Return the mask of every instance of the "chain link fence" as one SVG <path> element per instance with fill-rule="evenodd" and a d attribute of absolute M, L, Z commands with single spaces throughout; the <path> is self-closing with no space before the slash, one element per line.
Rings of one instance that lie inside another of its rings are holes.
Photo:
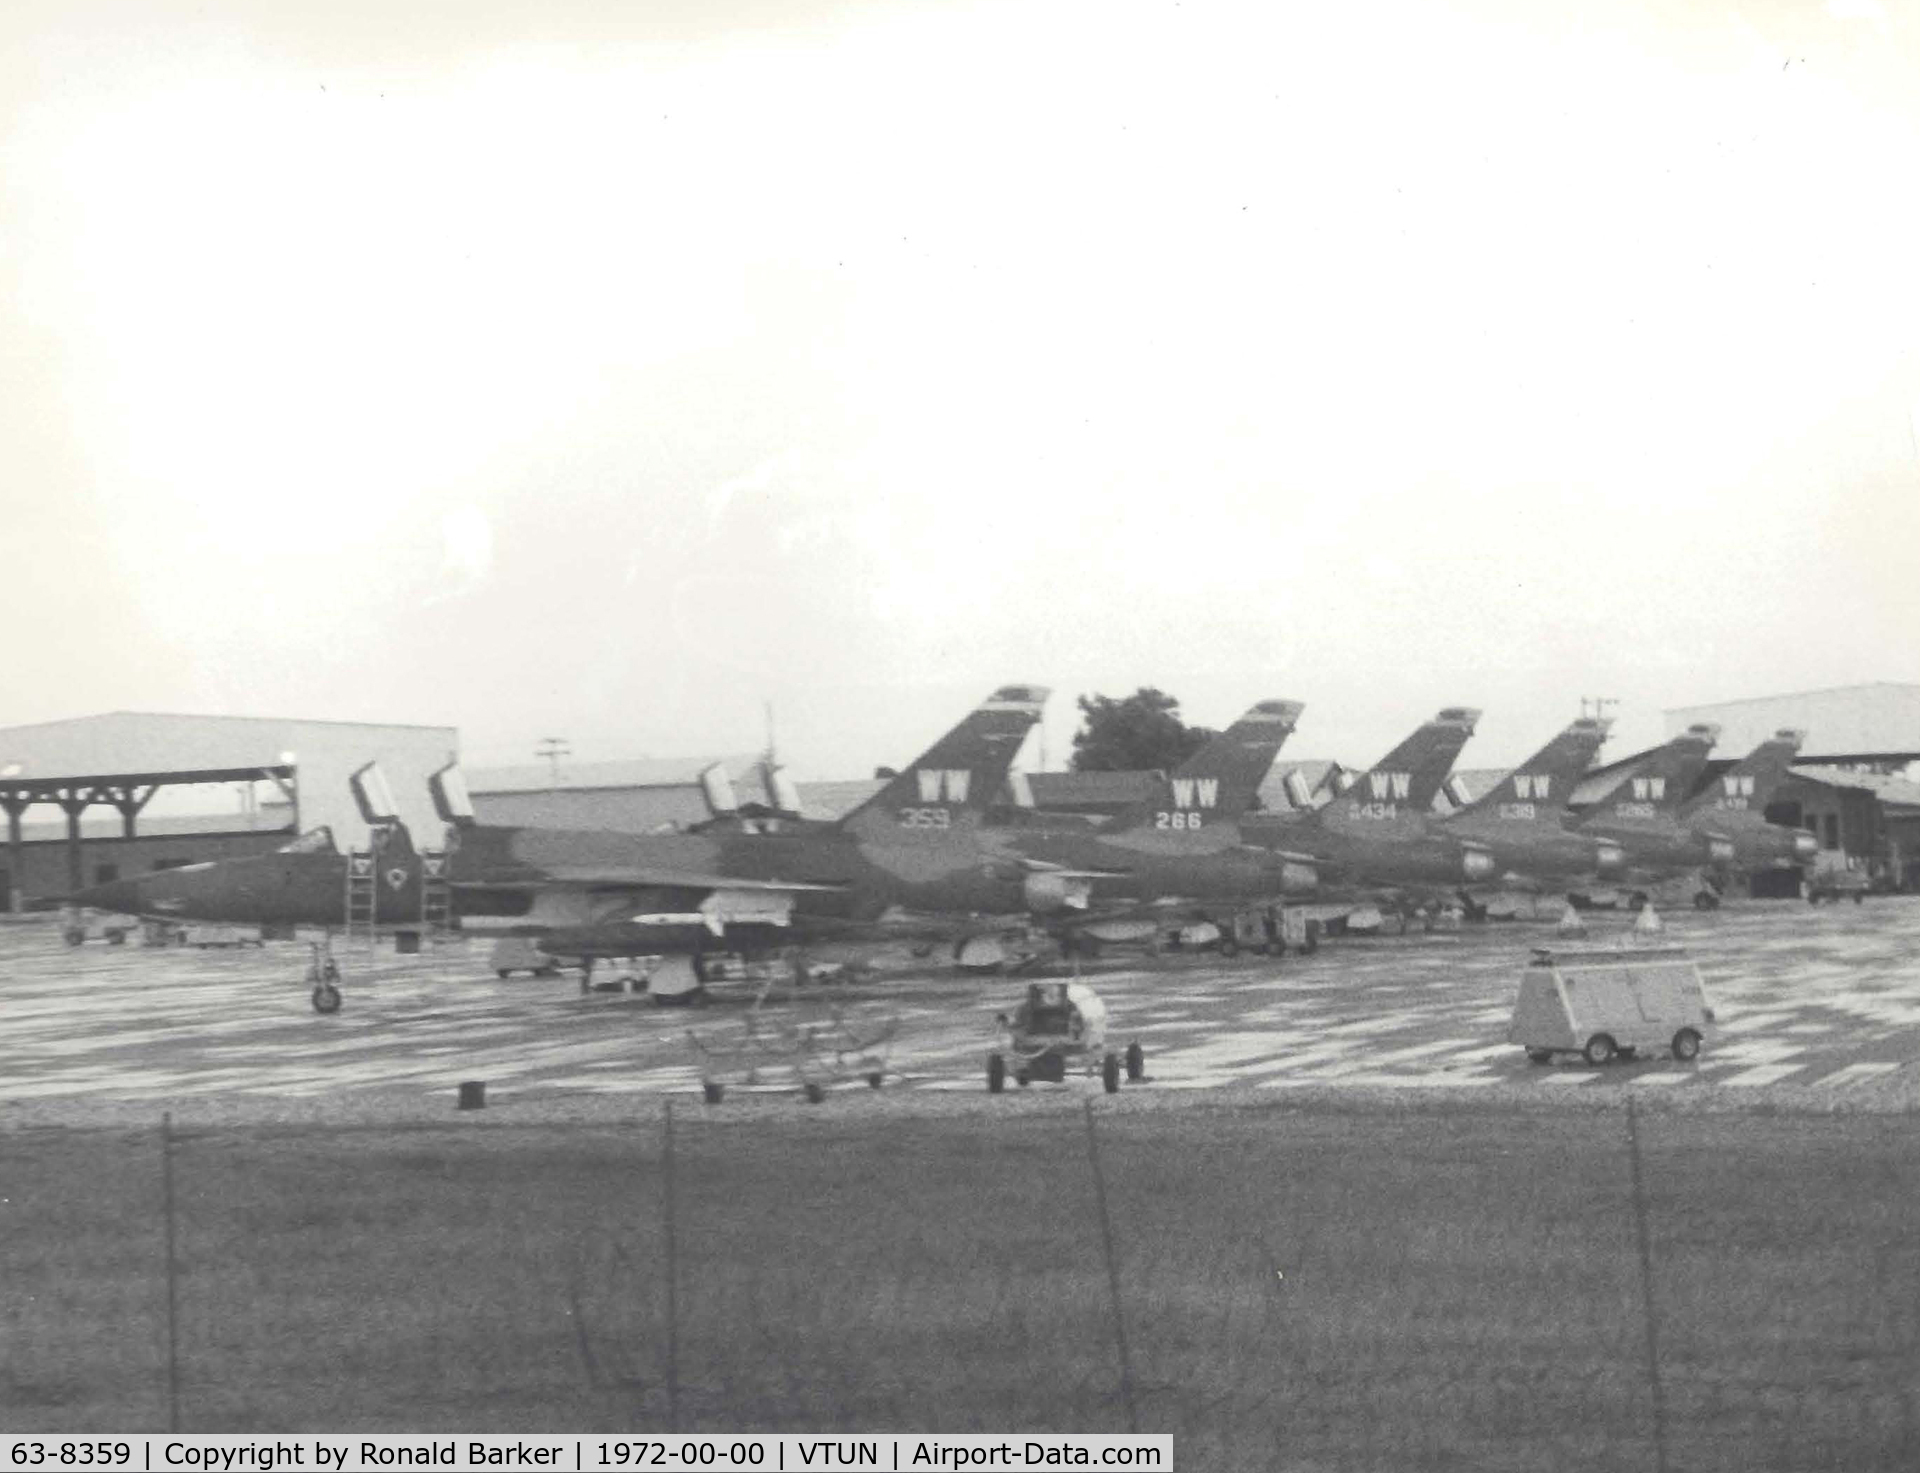
<path fill-rule="evenodd" d="M 489 1117 L 423 1127 L 18 1131 L 0 1134 L 0 1421 L 6 1430 L 1169 1431 L 1181 1468 L 1742 1469 L 1920 1467 L 1920 1236 L 1913 1228 L 1920 1149 L 1911 1117 L 1429 1107 L 1424 1098 L 1364 1108 L 1224 1096 L 1162 1109 L 1104 1108 L 1062 1094 L 945 1111 L 777 1106 L 657 1108 L 620 1124 L 520 1125 Z"/>

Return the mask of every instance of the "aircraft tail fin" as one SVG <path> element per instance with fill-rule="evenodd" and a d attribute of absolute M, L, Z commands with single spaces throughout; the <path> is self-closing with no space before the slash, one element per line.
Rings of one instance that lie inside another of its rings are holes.
<path fill-rule="evenodd" d="M 879 791 L 841 820 L 842 826 L 865 833 L 902 828 L 948 828 L 956 825 L 962 814 L 976 815 L 995 801 L 1030 730 L 1040 718 L 1049 690 L 1031 685 L 1001 686 L 915 761 L 888 781 Z"/>
<path fill-rule="evenodd" d="M 1414 732 L 1318 812 L 1333 821 L 1379 815 L 1382 805 L 1390 805 L 1395 812 L 1418 815 L 1427 814 L 1467 740 L 1471 737 L 1481 713 L 1473 708 L 1447 707 Z"/>
<path fill-rule="evenodd" d="M 1225 730 L 1215 735 L 1160 781 L 1157 795 L 1114 821 L 1117 829 L 1153 824 L 1163 827 L 1198 827 L 1212 819 L 1231 820 L 1249 811 L 1277 754 L 1294 729 L 1305 704 L 1296 701 L 1273 699 L 1257 702 Z"/>
<path fill-rule="evenodd" d="M 1706 766 L 1720 729 L 1716 723 L 1697 723 L 1653 752 L 1646 762 L 1601 801 L 1592 812 L 1616 818 L 1640 819 L 1677 812 Z"/>
<path fill-rule="evenodd" d="M 1749 811 L 1761 815 L 1789 773 L 1792 762 L 1803 745 L 1806 732 L 1794 729 L 1781 729 L 1710 783 L 1706 789 L 1685 802 L 1680 811 L 1685 816 L 1731 811 Z"/>
<path fill-rule="evenodd" d="M 1485 795 L 1466 806 L 1465 812 L 1510 812 L 1508 805 L 1531 805 L 1539 817 L 1555 818 L 1565 807 L 1577 785 L 1608 736 L 1613 719 L 1582 716 L 1571 723 Z"/>

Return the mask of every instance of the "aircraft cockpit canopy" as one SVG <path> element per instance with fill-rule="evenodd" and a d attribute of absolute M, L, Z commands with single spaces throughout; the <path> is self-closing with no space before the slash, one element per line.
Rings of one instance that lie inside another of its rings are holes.
<path fill-rule="evenodd" d="M 777 812 L 799 815 L 802 811 L 802 803 L 797 786 L 784 768 L 770 761 L 762 764 L 761 771 L 763 786 L 769 805 Z"/>
<path fill-rule="evenodd" d="M 390 785 L 376 761 L 367 763 L 352 774 L 350 784 L 356 804 L 363 818 L 369 825 L 376 826 L 398 822 L 399 814 Z"/>
<path fill-rule="evenodd" d="M 459 827 L 473 826 L 477 821 L 464 776 L 457 763 L 450 763 L 429 777 L 429 789 L 436 813 L 443 823 Z"/>
<path fill-rule="evenodd" d="M 710 814 L 716 817 L 736 813 L 739 808 L 739 803 L 728 772 L 724 763 L 717 762 L 701 770 L 699 778 L 705 802 Z"/>

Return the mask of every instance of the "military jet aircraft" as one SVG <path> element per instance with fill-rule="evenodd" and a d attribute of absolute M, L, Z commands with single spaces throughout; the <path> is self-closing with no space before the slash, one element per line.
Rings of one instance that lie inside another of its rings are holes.
<path fill-rule="evenodd" d="M 1071 948 L 1084 939 L 1117 941 L 1133 934 L 1153 908 L 1181 907 L 1197 919 L 1216 919 L 1219 909 L 1293 902 L 1398 903 L 1410 887 L 1448 887 L 1492 875 L 1496 863 L 1487 849 L 1436 830 L 1425 815 L 1478 718 L 1478 711 L 1451 707 L 1420 727 L 1342 795 L 1321 809 L 1291 816 L 1247 811 L 1239 805 L 1183 808 L 1165 798 L 1093 833 L 1046 826 L 983 830 L 983 838 L 1042 868 L 1028 883 L 1030 905 Z M 1275 735 L 1284 738 L 1301 708 L 1294 703 L 1263 703 L 1294 708 Z M 1307 796 L 1291 783 L 1297 803 Z"/>
<path fill-rule="evenodd" d="M 1696 723 L 1654 752 L 1647 763 L 1574 824 L 1574 832 L 1618 844 L 1625 857 L 1625 876 L 1640 886 L 1680 876 L 1701 874 L 1708 866 L 1732 860 L 1734 844 L 1702 814 L 1697 825 L 1679 821 L 1680 811 L 1705 769 L 1720 729 L 1715 723 Z M 1703 880 L 1694 888 L 1696 903 L 1711 904 L 1717 896 Z M 1644 887 L 1633 891 L 1633 904 L 1644 905 L 1649 897 Z"/>
<path fill-rule="evenodd" d="M 1494 856 L 1501 884 L 1558 885 L 1615 873 L 1625 864 L 1625 850 L 1613 839 L 1570 831 L 1566 803 L 1607 737 L 1612 719 L 1583 716 L 1575 720 L 1486 794 L 1437 822 L 1438 829 L 1482 845 Z"/>
<path fill-rule="evenodd" d="M 1707 863 L 1717 871 L 1732 874 L 1809 862 L 1819 854 L 1818 840 L 1811 833 L 1768 822 L 1763 815 L 1769 801 L 1788 776 L 1792 762 L 1805 740 L 1804 731 L 1781 729 L 1678 808 L 1677 822 L 1708 841 Z"/>
<path fill-rule="evenodd" d="M 1297 701 L 1262 700 L 1156 784 L 1156 791 L 1128 811 L 1100 824 L 1039 811 L 998 812 L 978 833 L 984 849 L 1027 870 L 1023 888 L 1026 910 L 1040 917 L 1073 917 L 1116 903 L 1263 902 L 1313 889 L 1317 879 L 1311 865 L 1286 852 L 1249 846 L 1240 837 L 1239 820 L 1251 808 L 1262 780 L 1305 707 Z"/>
<path fill-rule="evenodd" d="M 433 782 L 436 806 L 449 831 L 445 853 L 417 852 L 376 772 L 358 774 L 354 790 L 376 839 L 368 854 L 341 854 L 324 833 L 273 853 L 185 867 L 117 880 L 74 896 L 74 903 L 127 914 L 290 928 L 421 931 L 433 892 L 443 889 L 462 930 L 542 936 L 559 956 L 673 956 L 669 990 L 690 990 L 705 952 L 764 949 L 813 936 L 838 939 L 874 926 L 890 912 L 924 915 L 1008 914 L 1022 910 L 1030 867 L 989 854 L 976 842 L 980 813 L 1000 789 L 1048 694 L 1041 686 L 1011 685 L 999 689 L 861 807 L 833 825 L 778 832 L 634 835 L 478 824 L 454 771 Z M 340 1006 L 339 990 L 324 972 L 312 988 L 315 1009 L 329 1013 Z"/>
<path fill-rule="evenodd" d="M 1344 792 L 1319 808 L 1288 815 L 1252 815 L 1238 826 L 1246 844 L 1288 852 L 1315 869 L 1321 899 L 1391 901 L 1400 895 L 1491 879 L 1499 867 L 1493 851 L 1481 841 L 1446 831 L 1431 814 L 1432 803 L 1481 715 L 1469 707 L 1445 708 L 1404 740 Z M 1307 796 L 1296 787 L 1293 796 L 1304 806 Z"/>

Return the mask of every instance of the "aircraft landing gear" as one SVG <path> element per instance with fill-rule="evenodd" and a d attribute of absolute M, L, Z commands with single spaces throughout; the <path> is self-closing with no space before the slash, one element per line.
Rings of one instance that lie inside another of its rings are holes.
<path fill-rule="evenodd" d="M 312 955 L 306 978 L 310 987 L 310 1003 L 316 1013 L 324 1016 L 338 1013 L 344 1000 L 339 986 L 340 972 L 327 941 L 312 943 Z"/>

